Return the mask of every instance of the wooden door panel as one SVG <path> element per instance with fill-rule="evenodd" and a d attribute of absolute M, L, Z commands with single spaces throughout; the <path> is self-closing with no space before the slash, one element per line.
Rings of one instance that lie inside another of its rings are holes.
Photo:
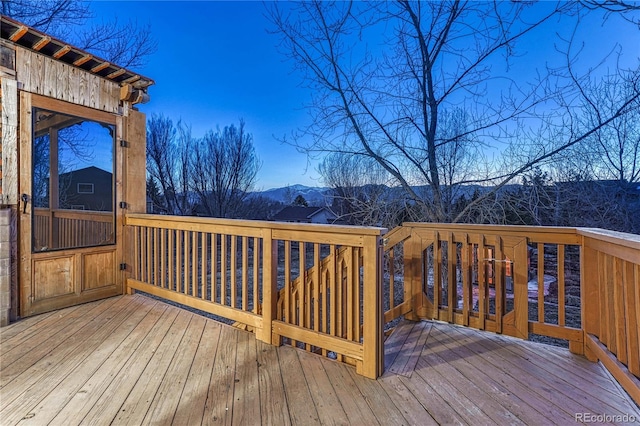
<path fill-rule="evenodd" d="M 74 256 L 65 256 L 55 258 L 34 260 L 32 269 L 33 271 L 33 282 L 37 283 L 41 283 L 41 285 L 34 286 L 34 302 L 38 302 L 46 299 L 75 293 L 74 283 L 75 281 L 75 265 Z"/>
<path fill-rule="evenodd" d="M 82 280 L 82 290 L 85 291 L 116 285 L 116 265 L 115 258 L 116 252 L 112 249 L 111 251 L 96 253 L 87 253 L 82 255 L 82 269 L 83 273 Z"/>

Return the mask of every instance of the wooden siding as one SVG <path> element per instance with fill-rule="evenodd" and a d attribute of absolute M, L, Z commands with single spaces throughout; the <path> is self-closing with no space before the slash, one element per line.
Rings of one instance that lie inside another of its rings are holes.
<path fill-rule="evenodd" d="M 0 194 L 2 194 L 0 204 L 13 205 L 18 204 L 18 184 L 17 180 L 18 174 L 18 95 L 17 84 L 15 80 L 8 78 L 1 78 L 0 96 L 1 98 L 1 127 L 0 131 L 1 145 L 1 183 Z"/>
<path fill-rule="evenodd" d="M 403 323 L 386 342 L 388 372 L 376 381 L 357 376 L 353 368 L 288 346 L 275 347 L 256 340 L 250 334 L 141 295 L 112 298 L 26 319 L 0 330 L 1 347 L 0 392 L 0 417 L 3 425 L 26 424 L 279 424 L 366 424 L 370 425 L 489 424 L 573 424 L 577 413 L 640 417 L 640 412 L 599 363 L 592 363 L 565 350 L 437 322 Z"/>
<path fill-rule="evenodd" d="M 22 84 L 21 89 L 25 91 L 76 104 L 112 113 L 117 113 L 119 104 L 119 84 L 107 80 L 73 66 L 69 65 L 35 52 L 16 46 L 16 60 L 17 80 Z"/>

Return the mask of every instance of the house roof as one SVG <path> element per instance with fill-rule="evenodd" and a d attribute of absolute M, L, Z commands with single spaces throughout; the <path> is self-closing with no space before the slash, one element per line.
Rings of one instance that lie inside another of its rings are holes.
<path fill-rule="evenodd" d="M 324 207 L 315 207 L 293 206 L 287 206 L 274 216 L 274 221 L 299 221 L 310 220 L 314 216 L 327 209 Z"/>
<path fill-rule="evenodd" d="M 74 175 L 85 174 L 107 174 L 112 175 L 112 173 L 110 172 L 94 166 L 90 166 L 83 168 L 79 169 L 70 171 L 65 173 L 61 173 L 60 176 Z"/>
<path fill-rule="evenodd" d="M 152 79 L 146 77 L 96 56 L 86 51 L 59 40 L 4 15 L 0 15 L 0 38 L 78 68 L 111 81 L 122 84 L 129 84 L 138 89 L 143 89 L 155 83 Z"/>

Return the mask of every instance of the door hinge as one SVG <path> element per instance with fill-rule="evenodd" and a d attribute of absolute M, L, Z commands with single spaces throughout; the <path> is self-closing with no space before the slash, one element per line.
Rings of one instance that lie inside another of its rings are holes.
<path fill-rule="evenodd" d="M 123 271 L 127 269 L 127 264 L 125 263 L 120 263 L 119 268 L 122 272 Z"/>
<path fill-rule="evenodd" d="M 120 147 L 127 148 L 129 147 L 129 145 L 128 141 L 124 140 L 120 140 Z"/>
<path fill-rule="evenodd" d="M 119 207 L 122 209 L 127 209 L 127 203 L 123 201 L 122 200 L 119 204 Z"/>

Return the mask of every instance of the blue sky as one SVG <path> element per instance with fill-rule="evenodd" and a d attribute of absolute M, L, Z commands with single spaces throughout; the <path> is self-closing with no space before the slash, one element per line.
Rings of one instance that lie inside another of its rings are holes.
<path fill-rule="evenodd" d="M 264 6 L 258 2 L 105 2 L 96 2 L 92 7 L 97 16 L 107 20 L 117 16 L 119 20 L 137 19 L 139 24 L 150 22 L 154 38 L 158 41 L 158 48 L 145 67 L 135 70 L 155 80 L 156 84 L 150 88 L 150 102 L 139 107 L 145 114 L 161 113 L 172 118 L 175 122 L 180 119 L 191 125 L 194 137 L 202 137 L 208 130 L 245 120 L 247 130 L 253 134 L 256 150 L 263 164 L 258 176 L 257 189 L 267 189 L 291 184 L 320 185 L 314 166 L 307 167 L 307 157 L 292 147 L 276 140 L 303 125 L 308 117 L 302 107 L 307 94 L 299 85 L 301 79 L 292 77 L 291 67 L 276 50 L 277 37 L 267 33 L 268 20 L 263 16 Z"/>
<path fill-rule="evenodd" d="M 305 125 L 310 118 L 303 108 L 309 100 L 309 92 L 300 86 L 301 76 L 292 72 L 293 67 L 277 50 L 278 36 L 266 32 L 272 26 L 264 15 L 264 6 L 261 2 L 235 1 L 205 1 L 187 2 L 165 1 L 100 1 L 93 3 L 92 8 L 98 19 L 110 20 L 117 16 L 119 21 L 137 20 L 139 24 L 151 23 L 153 37 L 158 41 L 158 49 L 145 66 L 135 70 L 157 81 L 150 91 L 151 101 L 139 108 L 147 114 L 160 113 L 191 125 L 194 137 L 201 137 L 208 130 L 245 120 L 247 130 L 253 134 L 256 150 L 263 164 L 258 176 L 257 189 L 267 189 L 292 184 L 321 185 L 314 163 L 309 165 L 305 154 L 298 153 L 294 147 L 280 143 L 278 139 Z M 604 24 L 601 16 L 590 16 L 579 34 L 586 42 L 585 66 L 592 66 L 589 60 L 609 50 L 614 39 L 625 45 L 625 60 L 636 66 L 640 56 L 640 29 L 612 18 Z M 521 66 L 511 71 L 518 73 L 530 72 L 553 58 L 555 33 L 569 30 L 556 21 L 539 36 L 532 38 L 530 44 L 520 44 L 518 49 L 524 56 Z"/>

